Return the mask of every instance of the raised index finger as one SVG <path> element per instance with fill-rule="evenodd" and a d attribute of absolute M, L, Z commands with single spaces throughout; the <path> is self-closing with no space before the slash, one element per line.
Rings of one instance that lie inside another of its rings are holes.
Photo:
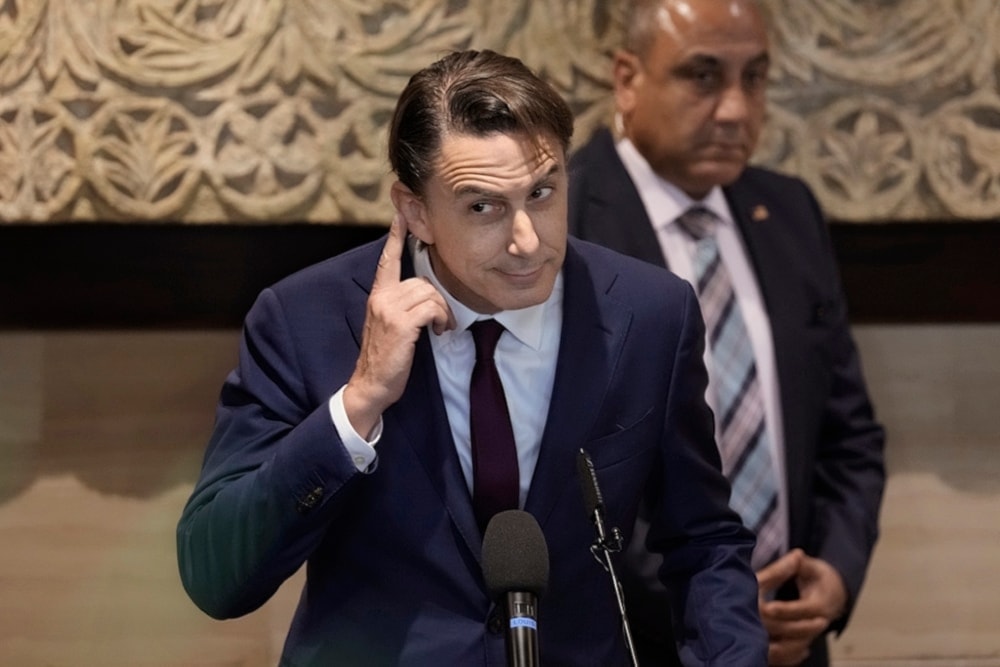
<path fill-rule="evenodd" d="M 402 217 L 397 212 L 392 221 L 388 236 L 379 259 L 374 280 L 374 286 L 399 282 L 401 274 L 401 261 L 403 248 L 406 236 L 406 225 Z"/>

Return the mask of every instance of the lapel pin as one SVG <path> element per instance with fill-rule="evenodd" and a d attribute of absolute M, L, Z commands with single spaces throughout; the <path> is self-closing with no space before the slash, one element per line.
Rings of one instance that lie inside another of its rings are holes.
<path fill-rule="evenodd" d="M 758 204 L 754 207 L 752 211 L 751 218 L 756 222 L 761 222 L 767 220 L 769 217 L 769 212 L 766 206 Z"/>

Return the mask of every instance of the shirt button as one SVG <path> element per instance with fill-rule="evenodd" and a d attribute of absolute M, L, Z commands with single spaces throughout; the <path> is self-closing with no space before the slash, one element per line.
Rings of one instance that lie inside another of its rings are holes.
<path fill-rule="evenodd" d="M 353 460 L 356 466 L 360 467 L 366 464 L 366 460 L 363 456 L 357 455 L 359 456 L 354 456 Z"/>

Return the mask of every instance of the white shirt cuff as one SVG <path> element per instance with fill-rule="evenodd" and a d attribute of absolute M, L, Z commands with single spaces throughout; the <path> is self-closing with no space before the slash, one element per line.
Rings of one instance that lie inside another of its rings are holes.
<path fill-rule="evenodd" d="M 381 416 L 372 433 L 370 442 L 357 433 L 351 424 L 346 414 L 343 401 L 343 395 L 346 385 L 333 395 L 329 401 L 329 410 L 331 418 L 343 444 L 360 472 L 374 472 L 377 455 L 375 448 L 381 436 L 383 427 Z"/>

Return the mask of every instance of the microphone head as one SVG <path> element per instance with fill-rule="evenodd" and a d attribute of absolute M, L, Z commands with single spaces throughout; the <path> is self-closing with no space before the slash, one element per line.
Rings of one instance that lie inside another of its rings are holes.
<path fill-rule="evenodd" d="M 547 546 L 542 532 L 537 522 L 531 514 L 521 510 L 508 510 L 494 514 L 485 531 L 482 554 L 482 565 L 485 582 L 492 599 L 497 599 L 509 592 L 528 592 L 540 596 L 547 586 L 549 573 L 549 558 Z"/>
<path fill-rule="evenodd" d="M 603 509 L 603 501 L 596 474 L 592 461 L 586 451 L 581 448 L 577 456 L 577 469 L 585 506 L 588 516 L 591 518 L 598 509 Z"/>

